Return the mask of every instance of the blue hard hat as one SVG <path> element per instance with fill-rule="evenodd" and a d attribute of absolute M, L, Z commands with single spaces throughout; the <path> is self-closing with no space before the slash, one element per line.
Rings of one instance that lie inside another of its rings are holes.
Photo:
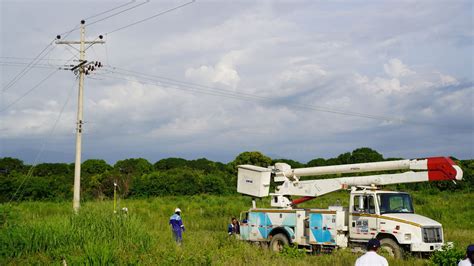
<path fill-rule="evenodd" d="M 367 248 L 369 249 L 373 248 L 377 248 L 380 247 L 380 241 L 377 239 L 370 239 L 367 244 Z"/>
<path fill-rule="evenodd" d="M 466 252 L 469 258 L 470 257 L 474 254 L 474 244 L 472 244 L 468 246 Z"/>

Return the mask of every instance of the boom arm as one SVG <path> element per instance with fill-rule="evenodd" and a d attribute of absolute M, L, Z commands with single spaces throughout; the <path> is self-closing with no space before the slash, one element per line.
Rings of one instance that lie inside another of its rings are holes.
<path fill-rule="evenodd" d="M 276 171 L 275 176 L 275 181 L 285 181 L 288 179 L 297 181 L 300 176 L 314 176 L 332 174 L 354 173 L 396 170 L 427 170 L 430 174 L 429 181 L 443 180 L 462 180 L 462 170 L 450 158 L 444 157 L 433 157 L 426 159 L 400 160 L 394 161 L 353 164 L 330 166 L 303 168 L 292 169 L 289 165 L 282 163 L 277 163 L 275 166 Z M 417 182 L 427 181 L 429 180 L 422 180 Z"/>
<path fill-rule="evenodd" d="M 282 185 L 278 186 L 275 194 L 279 199 L 285 201 L 277 206 L 290 205 L 290 202 L 283 196 L 305 196 L 300 200 L 295 200 L 292 204 L 297 204 L 309 199 L 353 186 L 387 185 L 392 184 L 448 180 L 461 180 L 463 174 L 461 168 L 455 164 L 452 160 L 446 157 L 434 157 L 425 159 L 404 160 L 380 162 L 317 167 L 292 169 L 289 165 L 282 163 L 277 163 L 273 169 L 269 169 L 246 165 L 239 166 L 239 175 L 238 192 L 260 197 L 264 196 L 268 196 L 268 191 L 270 175 L 270 171 L 273 173 L 275 182 L 283 182 Z M 300 181 L 298 177 L 305 176 L 313 176 L 331 174 L 353 173 L 383 171 L 388 171 L 391 170 L 410 170 L 402 173 L 392 174 L 382 174 L 350 177 L 346 177 Z M 256 190 L 254 185 L 259 186 L 257 195 L 251 190 Z M 241 185 L 242 181 L 246 184 Z"/>

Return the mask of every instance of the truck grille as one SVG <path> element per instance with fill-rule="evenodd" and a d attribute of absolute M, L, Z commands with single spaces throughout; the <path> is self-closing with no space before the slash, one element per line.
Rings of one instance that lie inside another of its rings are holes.
<path fill-rule="evenodd" d="M 427 228 L 423 228 L 422 230 L 423 238 L 423 242 L 428 243 L 441 243 L 442 241 L 442 231 L 440 227 L 431 227 Z"/>

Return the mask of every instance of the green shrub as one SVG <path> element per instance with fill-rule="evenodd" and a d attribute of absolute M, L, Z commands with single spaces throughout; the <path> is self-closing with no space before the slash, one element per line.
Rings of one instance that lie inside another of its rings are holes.
<path fill-rule="evenodd" d="M 300 249 L 296 246 L 284 246 L 280 253 L 279 254 L 280 256 L 288 258 L 300 258 L 305 257 L 306 253 L 307 252 L 303 249 Z"/>
<path fill-rule="evenodd" d="M 434 264 L 439 265 L 445 266 L 452 265 L 457 265 L 457 264 L 460 260 L 464 258 L 464 256 L 465 252 L 462 250 L 458 248 L 453 245 L 444 245 L 442 250 L 434 252 L 433 257 L 432 255 L 431 260 Z"/>

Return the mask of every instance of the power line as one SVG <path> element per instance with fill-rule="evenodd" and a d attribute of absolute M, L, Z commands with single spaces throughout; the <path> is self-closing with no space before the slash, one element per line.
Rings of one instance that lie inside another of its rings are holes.
<path fill-rule="evenodd" d="M 52 40 L 32 61 L 24 68 L 12 79 L 4 86 L 3 86 L 2 90 L 3 92 L 10 88 L 27 73 L 29 72 L 30 67 L 34 62 L 38 60 L 38 59 L 46 50 L 52 46 L 53 42 Z M 46 55 L 54 49 L 54 47 L 51 49 L 46 54 Z M 44 57 L 45 56 L 41 57 L 44 58 Z"/>
<path fill-rule="evenodd" d="M 153 85 L 169 85 L 173 86 L 177 89 L 217 96 L 236 99 L 252 101 L 274 101 L 278 99 L 245 93 L 239 93 L 223 89 L 218 89 L 202 85 L 179 81 L 167 78 L 159 77 L 141 73 L 140 75 L 135 71 L 120 71 L 112 70 L 111 73 L 115 73 L 121 75 L 120 77 L 107 75 L 102 76 L 136 82 L 136 80 L 124 78 L 123 75 L 128 75 L 140 79 L 139 83 L 145 83 Z M 303 104 L 290 104 L 285 105 L 305 109 L 348 116 L 365 118 L 384 121 L 401 122 L 408 122 L 413 123 L 413 121 L 409 121 L 401 118 L 376 115 L 336 109 L 318 106 Z"/>
<path fill-rule="evenodd" d="M 12 79 L 4 86 L 3 85 L 2 91 L 6 91 L 14 85 L 24 76 L 30 71 L 32 65 L 35 65 L 35 62 L 42 60 L 53 50 L 54 50 L 55 46 L 54 46 L 45 53 L 52 45 L 56 39 L 53 39 L 37 56 L 33 58 L 28 65 L 24 68 Z M 88 17 L 89 19 L 95 17 L 108 13 L 114 10 L 118 9 L 136 1 L 134 0 L 130 2 L 110 9 Z M 81 26 L 76 26 L 72 28 L 72 29 L 61 34 L 62 38 L 65 38 L 74 31 L 79 29 Z M 90 25 L 98 22 L 117 14 L 122 13 L 126 11 L 144 4 L 145 3 L 140 4 L 133 7 L 112 15 L 94 22 L 90 24 Z M 147 1 L 146 3 L 150 0 Z"/>
<path fill-rule="evenodd" d="M 86 22 L 88 20 L 99 16 L 121 8 L 131 4 L 132 3 L 137 2 L 134 0 L 131 1 L 126 3 L 110 9 L 85 18 Z"/>
<path fill-rule="evenodd" d="M 78 79 L 76 78 L 73 83 L 73 84 L 70 89 L 67 97 L 66 100 L 62 106 L 58 115 L 49 133 L 44 137 L 42 145 L 34 160 L 32 165 L 20 184 L 13 195 L 11 197 L 8 203 L 10 204 L 11 202 L 17 194 L 26 181 L 32 176 L 33 171 L 37 164 L 39 159 L 44 151 L 44 150 L 46 146 L 47 138 L 52 136 L 58 124 L 71 97 L 73 90 L 74 87 Z M 19 200 L 22 197 L 24 192 L 23 191 L 20 195 Z"/>
<path fill-rule="evenodd" d="M 152 78 L 159 80 L 165 80 L 165 82 L 171 82 L 181 84 L 183 85 L 194 86 L 213 91 L 220 93 L 224 92 L 234 94 L 243 95 L 251 97 L 256 97 L 263 100 L 268 100 L 268 98 L 256 95 L 243 92 L 237 92 L 220 88 L 216 88 L 200 84 L 184 81 L 177 80 L 172 78 L 155 75 L 151 75 L 135 71 L 125 69 L 118 67 L 114 67 L 108 66 L 114 70 L 117 70 L 125 72 Z"/>
<path fill-rule="evenodd" d="M 134 0 L 131 1 L 125 4 L 120 5 L 116 7 L 106 10 L 90 16 L 83 20 L 85 20 L 90 19 L 110 12 L 120 8 L 128 5 L 136 1 Z M 76 25 L 75 27 L 68 31 L 66 31 L 60 34 L 61 36 L 64 35 L 68 35 L 73 32 L 79 29 L 80 29 L 80 25 Z"/>
<path fill-rule="evenodd" d="M 1 113 L 7 110 L 12 106 L 19 102 L 20 101 L 29 94 L 37 88 L 43 83 L 50 78 L 60 70 L 63 68 L 59 67 L 49 74 L 43 79 L 36 84 L 22 95 L 18 98 L 12 102 L 2 109 L 0 110 L 0 114 Z M 73 60 L 74 56 L 73 56 L 64 63 L 66 64 L 72 60 Z M 35 66 L 31 66 L 30 69 L 33 67 Z"/>
<path fill-rule="evenodd" d="M 4 56 L 0 56 L 0 59 L 15 60 L 23 61 L 27 60 L 28 61 L 33 60 L 36 58 L 19 57 Z M 39 61 L 66 61 L 69 59 L 59 59 L 55 58 L 55 59 L 48 58 L 46 59 L 36 59 Z"/>
<path fill-rule="evenodd" d="M 251 94 L 244 93 L 242 92 L 238 93 L 231 91 L 223 89 L 219 89 L 210 87 L 203 85 L 187 82 L 185 82 L 159 76 L 154 76 L 134 71 L 127 70 L 115 67 L 111 67 L 114 69 L 109 71 L 109 73 L 123 74 L 136 77 L 140 77 L 144 78 L 148 80 L 159 82 L 165 84 L 177 86 L 181 86 L 189 88 L 193 88 L 201 91 L 213 93 L 212 95 L 218 94 L 219 95 L 231 95 L 235 97 L 243 97 L 258 98 L 263 100 L 267 100 L 265 98 Z"/>
<path fill-rule="evenodd" d="M 87 24 L 87 26 L 91 26 L 92 25 L 105 20 L 123 13 L 136 8 L 145 4 L 149 3 L 150 0 L 147 0 L 147 1 L 140 3 L 131 7 L 118 12 L 112 14 L 103 18 L 97 20 Z"/>
<path fill-rule="evenodd" d="M 5 111 L 15 104 L 21 100 L 37 88 L 43 83 L 59 71 L 63 69 L 62 67 L 58 67 L 55 71 L 52 72 L 39 82 L 31 88 L 21 96 L 12 102 L 2 109 L 1 108 L 0 113 Z M 74 56 L 70 58 L 64 63 L 66 64 L 74 59 L 76 56 Z M 30 69 L 34 67 L 38 62 L 34 65 L 29 67 L 31 68 Z M 5 91 L 2 91 L 2 95 L 4 92 Z M 3 101 L 3 96 L 2 99 Z"/>
<path fill-rule="evenodd" d="M 22 67 L 25 65 L 16 64 L 12 64 L 0 63 L 0 67 Z M 36 65 L 36 66 L 32 67 L 38 69 L 56 69 L 59 67 L 49 66 L 43 66 L 39 65 L 41 66 Z"/>
<path fill-rule="evenodd" d="M 5 66 L 20 67 L 24 66 L 28 63 L 22 62 L 11 62 L 0 61 L 0 66 Z M 48 69 L 55 68 L 60 68 L 63 66 L 61 65 L 43 64 L 36 64 L 36 65 L 31 67 L 36 68 L 50 68 Z"/>
<path fill-rule="evenodd" d="M 134 71 L 127 70 L 119 68 L 115 68 L 126 72 L 133 73 L 136 75 L 147 76 L 153 79 L 153 78 L 159 81 L 159 82 L 177 85 L 196 87 L 202 88 L 206 90 L 210 90 L 211 92 L 220 94 L 231 95 L 238 97 L 245 96 L 254 99 L 268 101 L 273 101 L 277 99 L 268 97 L 260 96 L 252 94 L 240 92 L 236 92 L 219 88 L 215 88 L 195 83 L 187 82 L 160 76 L 150 75 Z M 341 110 L 324 107 L 318 106 L 308 105 L 304 105 L 306 107 L 326 112 L 330 112 L 340 114 L 349 114 L 354 116 L 358 116 L 368 118 L 376 118 L 380 120 L 402 121 L 403 119 L 399 118 L 389 117 L 362 113 L 352 112 Z M 298 106 L 304 106 L 301 104 L 298 104 Z"/>
<path fill-rule="evenodd" d="M 45 56 L 49 54 L 55 47 L 52 47 L 49 51 L 45 53 L 46 50 L 51 46 L 53 42 L 51 42 L 48 46 L 39 53 L 31 62 L 10 81 L 2 90 L 4 92 L 10 88 L 24 76 L 37 64 L 39 60 L 43 60 Z M 195 0 L 191 1 L 167 10 L 161 12 L 152 16 L 146 18 L 127 25 L 121 27 L 107 33 L 108 34 L 130 27 L 157 17 L 173 11 L 191 4 L 195 2 Z M 149 2 L 149 0 L 147 1 L 118 12 L 112 14 L 106 17 L 93 22 L 87 25 L 89 26 L 104 20 L 122 13 L 132 9 L 136 8 Z M 38 86 L 34 86 L 33 88 L 5 108 L 0 111 L 0 113 L 4 111 L 27 95 Z M 78 27 L 75 27 L 69 31 L 65 32 L 64 38 L 68 36 L 72 32 L 78 29 Z M 40 84 L 54 74 L 52 72 L 46 79 L 42 80 L 39 84 Z M 118 8 L 114 8 L 110 10 L 114 10 Z M 109 11 L 101 13 L 107 13 L 111 11 Z"/>
<path fill-rule="evenodd" d="M 0 113 L 5 111 L 15 104 L 20 101 L 29 94 L 37 88 L 43 83 L 59 71 L 61 69 L 56 69 L 35 85 L 27 91 L 21 96 L 12 102 L 2 109 L 1 108 Z"/>
<path fill-rule="evenodd" d="M 2 87 L 2 92 L 4 92 L 15 84 L 31 70 L 33 66 L 34 66 L 41 60 L 42 60 L 50 53 L 55 49 L 55 45 L 45 53 L 46 50 L 53 44 L 56 39 L 53 39 L 36 57 L 21 71 L 3 88 Z M 68 36 L 74 29 L 68 32 L 64 37 L 64 38 Z"/>
<path fill-rule="evenodd" d="M 172 8 L 161 12 L 154 15 L 138 21 L 131 23 L 121 27 L 108 32 L 105 34 L 110 34 L 124 29 L 144 22 L 154 18 L 160 16 L 178 9 L 182 8 L 195 2 L 195 0 L 193 0 L 191 1 L 178 6 Z"/>

